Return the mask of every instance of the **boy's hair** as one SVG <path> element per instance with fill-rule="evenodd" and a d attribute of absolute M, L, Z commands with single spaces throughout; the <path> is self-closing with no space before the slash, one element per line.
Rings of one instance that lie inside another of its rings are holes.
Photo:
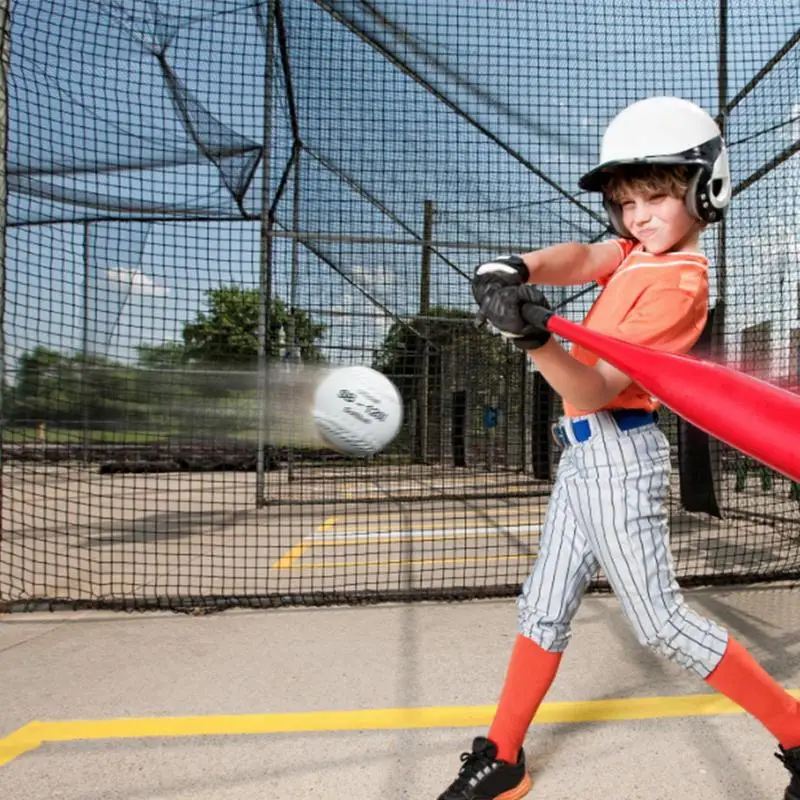
<path fill-rule="evenodd" d="M 612 203 L 621 204 L 629 193 L 656 194 L 664 194 L 679 199 L 684 199 L 692 176 L 693 168 L 687 165 L 646 164 L 631 164 L 620 167 L 610 174 L 603 186 L 603 193 Z"/>

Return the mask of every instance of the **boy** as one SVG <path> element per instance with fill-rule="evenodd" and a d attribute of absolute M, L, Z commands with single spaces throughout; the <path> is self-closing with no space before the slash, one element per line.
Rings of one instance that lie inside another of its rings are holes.
<path fill-rule="evenodd" d="M 565 243 L 523 255 L 500 258 L 476 268 L 472 291 L 484 315 L 503 335 L 528 352 L 547 381 L 563 398 L 565 414 L 553 431 L 564 447 L 542 532 L 539 555 L 518 599 L 518 632 L 495 717 L 486 738 L 476 737 L 456 779 L 438 800 L 519 800 L 531 790 L 522 744 L 527 730 L 554 677 L 570 637 L 570 622 L 593 575 L 602 566 L 640 642 L 690 670 L 760 720 L 779 741 L 779 757 L 792 775 L 783 800 L 800 800 L 800 704 L 771 679 L 739 643 L 715 622 L 700 616 L 684 603 L 672 566 L 664 506 L 669 486 L 669 444 L 656 425 L 658 403 L 620 371 L 579 346 L 564 350 L 545 329 L 549 306 L 543 294 L 530 284 L 569 285 L 597 281 L 603 289 L 583 322 L 587 327 L 635 343 L 672 352 L 687 352 L 701 334 L 708 311 L 708 262 L 699 249 L 699 236 L 707 224 L 720 219 L 731 198 L 727 151 L 716 123 L 702 109 L 680 98 L 653 97 L 628 106 L 612 120 L 603 138 L 600 164 L 580 179 L 579 186 L 588 191 L 601 191 L 610 222 L 620 239 L 591 245 Z M 524 320 L 520 309 L 526 304 L 535 306 L 536 325 Z"/>

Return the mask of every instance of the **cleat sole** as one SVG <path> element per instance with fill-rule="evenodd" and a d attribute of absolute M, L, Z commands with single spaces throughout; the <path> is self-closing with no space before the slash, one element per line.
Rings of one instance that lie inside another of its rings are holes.
<path fill-rule="evenodd" d="M 495 800 L 520 800 L 529 793 L 533 785 L 530 776 L 526 773 L 523 779 L 518 786 L 496 797 Z"/>

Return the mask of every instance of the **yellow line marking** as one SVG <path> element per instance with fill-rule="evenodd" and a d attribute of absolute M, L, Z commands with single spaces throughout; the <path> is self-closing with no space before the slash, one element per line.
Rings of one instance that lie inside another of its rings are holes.
<path fill-rule="evenodd" d="M 299 544 L 292 547 L 270 566 L 274 569 L 290 569 L 295 560 L 300 558 L 310 545 L 312 540 L 304 538 Z M 339 519 L 336 517 L 328 517 L 315 530 L 315 534 L 323 533 L 333 527 Z"/>
<path fill-rule="evenodd" d="M 299 559 L 308 547 L 308 544 L 301 542 L 301 544 L 295 546 L 290 549 L 279 559 L 272 564 L 272 569 L 286 569 L 290 568 L 295 559 Z"/>
<path fill-rule="evenodd" d="M 107 739 L 179 737 L 372 730 L 477 727 L 490 725 L 496 709 L 494 705 L 470 706 L 372 709 L 361 710 L 149 718 L 31 722 L 0 741 L 0 766 L 44 743 Z M 743 714 L 744 710 L 720 694 L 700 694 L 685 696 L 650 697 L 543 703 L 535 719 L 535 724 L 577 723 Z M 789 693 L 800 700 L 800 688 Z"/>
<path fill-rule="evenodd" d="M 43 741 L 42 734 L 42 723 L 31 721 L 8 736 L 0 740 L 0 767 L 23 754 L 39 747 Z"/>

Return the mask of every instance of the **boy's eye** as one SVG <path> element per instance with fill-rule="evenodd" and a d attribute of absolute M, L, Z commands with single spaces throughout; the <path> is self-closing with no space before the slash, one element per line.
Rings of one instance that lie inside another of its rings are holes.
<path fill-rule="evenodd" d="M 664 193 L 658 193 L 652 195 L 648 198 L 650 202 L 661 202 L 666 199 L 667 195 Z"/>

